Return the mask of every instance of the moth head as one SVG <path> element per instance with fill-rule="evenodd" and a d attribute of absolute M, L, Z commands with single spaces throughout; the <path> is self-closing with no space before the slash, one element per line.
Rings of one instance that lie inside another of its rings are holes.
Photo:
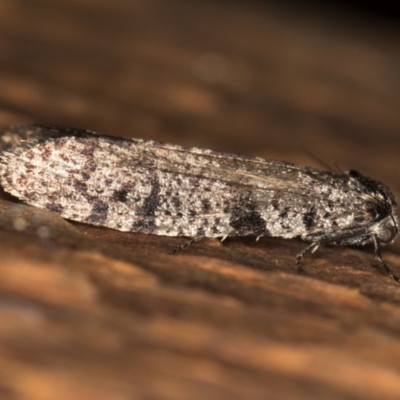
<path fill-rule="evenodd" d="M 377 222 L 370 227 L 370 232 L 375 234 L 376 237 L 381 245 L 387 245 L 392 243 L 396 239 L 399 230 L 398 225 L 398 219 L 394 216 L 388 216 L 382 220 Z"/>
<path fill-rule="evenodd" d="M 372 222 L 369 228 L 369 231 L 374 234 L 378 240 L 382 245 L 386 245 L 392 243 L 398 235 L 399 229 L 399 223 L 395 213 L 397 206 L 397 204 L 394 196 L 387 186 L 370 178 L 364 176 L 356 171 L 352 170 L 347 172 L 350 185 L 358 191 L 365 199 L 369 207 L 368 210 L 372 218 Z"/>

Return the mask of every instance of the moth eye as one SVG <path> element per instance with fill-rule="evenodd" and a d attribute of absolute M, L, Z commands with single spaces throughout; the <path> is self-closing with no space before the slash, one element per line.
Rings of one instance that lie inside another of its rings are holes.
<path fill-rule="evenodd" d="M 393 239 L 395 236 L 395 232 L 393 228 L 391 227 L 385 227 L 378 235 L 379 241 L 383 242 L 384 243 L 390 243 Z"/>

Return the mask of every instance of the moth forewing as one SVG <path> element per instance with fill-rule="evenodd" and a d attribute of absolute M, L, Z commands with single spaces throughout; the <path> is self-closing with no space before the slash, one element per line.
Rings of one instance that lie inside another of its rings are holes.
<path fill-rule="evenodd" d="M 386 186 L 355 171 L 337 174 L 283 162 L 217 152 L 205 149 L 191 148 L 151 141 L 107 136 L 88 131 L 35 124 L 29 124 L 10 128 L 2 138 L 0 152 L 0 181 L 4 190 L 29 204 L 49 209 L 68 219 L 125 231 L 149 234 L 192 237 L 196 240 L 201 237 L 266 236 L 290 238 L 299 237 L 312 243 L 297 256 L 297 268 L 301 270 L 301 260 L 306 251 L 314 251 L 321 245 L 362 245 L 370 242 L 374 244 L 377 259 L 393 279 L 399 280 L 383 262 L 380 255 L 380 246 L 393 242 L 398 233 L 398 221 L 395 215 L 396 203 L 393 195 Z"/>

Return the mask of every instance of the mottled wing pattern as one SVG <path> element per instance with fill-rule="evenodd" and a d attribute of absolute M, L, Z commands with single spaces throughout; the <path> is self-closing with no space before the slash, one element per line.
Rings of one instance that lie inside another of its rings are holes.
<path fill-rule="evenodd" d="M 376 200 L 369 195 L 350 188 L 348 174 L 340 175 L 282 162 L 205 150 L 158 143 L 153 143 L 147 154 L 150 160 L 157 160 L 157 167 L 181 177 L 186 175 L 199 180 L 210 180 L 223 184 L 231 190 L 226 189 L 226 196 L 217 190 L 212 192 L 218 197 L 229 199 L 232 208 L 221 210 L 229 215 L 234 207 L 238 208 L 237 214 L 242 214 L 235 226 L 236 232 L 230 232 L 230 235 L 267 235 L 289 237 L 300 235 L 304 238 L 342 231 L 356 224 L 361 231 L 370 225 L 372 216 L 368 203 Z M 204 194 L 200 191 L 193 194 L 200 197 Z M 247 227 L 252 221 L 253 229 Z M 221 211 L 217 204 L 215 208 Z M 198 217 L 203 217 L 199 212 Z"/>
<path fill-rule="evenodd" d="M 356 220 L 365 221 L 367 212 L 357 193 L 342 194 L 347 177 L 286 163 L 160 143 L 133 139 L 124 139 L 100 135 L 90 132 L 38 125 L 16 127 L 3 136 L 0 178 L 4 189 L 29 204 L 50 209 L 68 219 L 115 228 L 119 230 L 175 236 L 181 235 L 199 237 L 262 235 L 292 237 L 345 228 Z M 348 212 L 349 203 L 358 203 L 352 216 Z"/>
<path fill-rule="evenodd" d="M 302 271 L 301 259 L 307 251 L 315 251 L 321 244 L 346 245 L 374 243 L 376 260 L 396 282 L 400 280 L 381 259 L 380 246 L 394 242 L 400 226 L 395 211 L 397 206 L 394 196 L 386 186 L 355 171 L 339 174 L 258 158 L 233 155 L 195 148 L 187 148 L 150 141 L 116 138 L 79 130 L 39 125 L 26 125 L 10 129 L 0 140 L 0 181 L 5 191 L 32 205 L 49 209 L 69 219 L 126 231 L 175 236 L 182 235 L 194 237 L 243 236 L 278 236 L 288 238 L 299 236 L 312 243 L 297 255 L 297 270 Z"/>

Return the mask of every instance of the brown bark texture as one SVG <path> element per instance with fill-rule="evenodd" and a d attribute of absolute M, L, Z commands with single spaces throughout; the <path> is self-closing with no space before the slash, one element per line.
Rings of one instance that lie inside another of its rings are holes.
<path fill-rule="evenodd" d="M 400 399 L 400 287 L 375 264 L 372 248 L 323 248 L 305 258 L 305 275 L 296 274 L 295 257 L 306 245 L 299 240 L 238 238 L 224 241 L 204 239 L 177 256 L 169 253 L 188 239 L 128 233 L 71 222 L 49 212 L 25 205 L 3 193 L 0 200 L 0 398 L 45 400 L 128 399 L 169 400 L 302 399 Z M 328 165 L 356 169 L 387 184 L 400 199 L 400 29 L 395 23 L 333 9 L 302 9 L 298 3 L 277 2 L 124 0 L 4 0 L 0 2 L 0 131 L 11 125 L 30 121 L 91 129 L 106 134 L 143 138 L 272 158 L 319 167 L 307 152 Z M 383 256 L 391 268 L 400 276 L 400 246 L 396 244 L 384 249 Z"/>

